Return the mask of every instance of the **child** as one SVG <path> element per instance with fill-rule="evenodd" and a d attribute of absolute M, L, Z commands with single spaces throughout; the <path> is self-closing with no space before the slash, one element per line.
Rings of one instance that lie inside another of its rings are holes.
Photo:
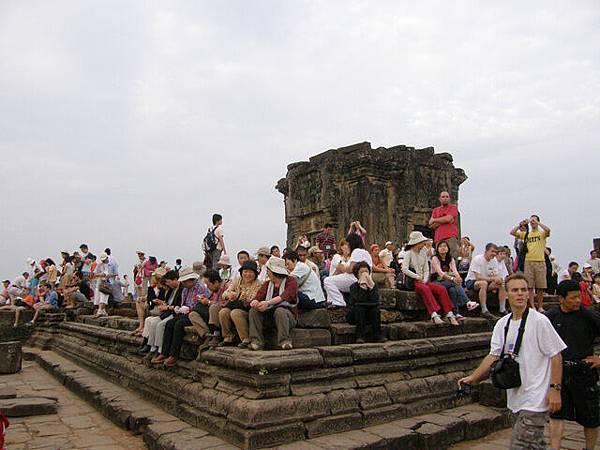
<path fill-rule="evenodd" d="M 600 303 L 600 273 L 594 275 L 594 285 L 593 283 L 592 290 L 593 298 L 596 303 Z"/>
<path fill-rule="evenodd" d="M 366 327 L 370 325 L 372 329 L 372 333 L 376 342 L 383 342 L 387 340 L 381 335 L 380 314 L 378 305 L 379 301 L 379 297 L 377 288 L 371 277 L 371 270 L 369 266 L 366 262 L 357 262 L 353 269 L 353 273 L 358 281 L 352 284 L 350 288 L 348 303 L 349 308 L 347 318 L 348 323 L 356 325 L 356 343 L 365 343 Z"/>
<path fill-rule="evenodd" d="M 231 275 L 231 266 L 229 258 L 230 257 L 226 254 L 222 254 L 217 264 L 219 269 L 218 273 L 222 280 L 227 281 L 230 279 Z"/>

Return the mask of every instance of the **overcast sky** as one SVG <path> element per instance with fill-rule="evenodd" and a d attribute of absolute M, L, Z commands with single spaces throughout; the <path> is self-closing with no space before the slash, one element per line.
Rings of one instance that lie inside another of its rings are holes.
<path fill-rule="evenodd" d="M 600 237 L 598 206 L 600 157 L 600 9 L 599 1 L 558 2 L 244 1 L 5 1 L 0 1 L 0 191 L 1 207 L 0 278 L 11 278 L 25 268 L 25 258 L 57 257 L 60 249 L 74 250 L 85 241 L 96 255 L 109 245 L 123 270 L 131 268 L 138 248 L 171 262 L 181 256 L 186 264 L 201 257 L 201 242 L 214 211 L 223 213 L 226 243 L 232 255 L 242 247 L 254 251 L 261 245 L 285 242 L 283 198 L 273 187 L 286 172 L 286 165 L 332 148 L 369 140 L 374 147 L 403 144 L 451 153 L 470 178 L 462 185 L 460 203 L 464 231 L 480 248 L 487 240 L 513 244 L 507 233 L 518 220 L 535 212 L 552 230 L 551 244 L 563 267 L 571 259 L 585 260 L 594 236 Z"/>

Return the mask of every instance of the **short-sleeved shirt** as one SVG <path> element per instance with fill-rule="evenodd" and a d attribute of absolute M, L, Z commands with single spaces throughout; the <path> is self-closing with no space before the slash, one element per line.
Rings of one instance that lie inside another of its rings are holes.
<path fill-rule="evenodd" d="M 45 303 L 53 306 L 58 307 L 58 295 L 55 290 L 50 290 L 50 291 L 46 293 L 44 299 Z"/>
<path fill-rule="evenodd" d="M 214 229 L 214 234 L 217 239 L 217 244 L 216 249 L 222 251 L 223 249 L 223 245 L 222 247 L 221 241 L 224 237 L 224 236 L 221 224 Z"/>
<path fill-rule="evenodd" d="M 563 351 L 566 345 L 545 315 L 529 309 L 521 346 L 516 360 L 519 364 L 522 383 L 520 387 L 507 390 L 507 407 L 515 413 L 524 410 L 535 412 L 542 412 L 547 411 L 546 397 L 551 381 L 551 358 Z M 490 354 L 496 356 L 500 356 L 504 340 L 504 328 L 512 315 L 506 315 L 497 322 L 493 331 Z M 515 321 L 511 319 L 505 347 L 505 353 L 511 353 L 515 345 L 521 320 Z"/>
<path fill-rule="evenodd" d="M 494 258 L 489 261 L 486 260 L 483 254 L 481 254 L 474 257 L 470 264 L 468 273 L 465 281 L 473 280 L 477 280 L 476 273 L 480 274 L 481 276 L 490 277 L 499 276 L 503 278 L 506 276 L 507 270 L 504 262 L 501 262 Z"/>
<path fill-rule="evenodd" d="M 581 308 L 577 311 L 569 312 L 562 311 L 560 307 L 556 306 L 545 313 L 559 335 L 568 347 L 562 353 L 564 359 L 573 361 L 583 359 L 594 354 L 594 341 L 600 334 L 600 313 L 589 309 Z"/>
<path fill-rule="evenodd" d="M 311 299 L 318 303 L 325 301 L 324 294 L 321 287 L 321 283 L 319 277 L 304 263 L 298 261 L 291 275 L 295 276 L 298 282 L 298 290 L 304 293 Z"/>
<path fill-rule="evenodd" d="M 539 228 L 538 230 L 529 232 L 525 243 L 527 246 L 527 253 L 524 261 L 541 262 L 545 262 L 545 252 L 548 235 L 546 231 Z M 517 231 L 516 236 L 518 238 L 524 240 L 526 232 L 522 231 Z"/>
<path fill-rule="evenodd" d="M 335 242 L 335 238 L 330 234 L 324 233 L 326 232 L 322 232 L 317 235 L 316 240 L 317 246 L 318 244 L 319 249 L 323 251 L 325 259 L 329 259 L 334 252 Z"/>
<path fill-rule="evenodd" d="M 364 261 L 365 262 L 372 268 L 373 264 L 372 258 L 368 251 L 364 249 L 358 248 L 352 251 L 349 262 L 350 261 L 355 263 Z"/>
<path fill-rule="evenodd" d="M 453 237 L 458 237 L 459 235 L 457 221 L 458 223 L 458 210 L 456 205 L 452 204 L 448 204 L 448 205 L 435 208 L 432 212 L 432 219 L 440 218 L 449 215 L 453 217 L 454 221 L 451 223 L 440 224 L 435 230 L 434 236 L 434 240 L 436 243 Z"/>

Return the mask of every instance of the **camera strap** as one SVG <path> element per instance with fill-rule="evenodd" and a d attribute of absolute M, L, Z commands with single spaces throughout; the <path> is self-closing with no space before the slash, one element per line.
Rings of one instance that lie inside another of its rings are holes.
<path fill-rule="evenodd" d="M 529 310 L 528 306 L 524 312 L 521 320 L 513 353 L 514 357 L 518 356 L 522 341 L 526 322 Z M 504 342 L 502 348 L 501 354 L 500 356 L 501 358 L 505 356 L 505 351 L 506 342 L 510 324 L 511 323 L 513 314 L 511 314 L 504 329 Z"/>

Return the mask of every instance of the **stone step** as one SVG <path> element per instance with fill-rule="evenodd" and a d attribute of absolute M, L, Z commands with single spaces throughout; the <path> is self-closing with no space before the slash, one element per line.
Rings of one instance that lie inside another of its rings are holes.
<path fill-rule="evenodd" d="M 216 450 L 233 450 L 239 448 L 203 430 L 197 428 L 171 415 L 127 389 L 114 384 L 87 370 L 75 364 L 63 357 L 53 352 L 28 348 L 26 354 L 29 359 L 37 362 L 52 375 L 58 379 L 68 388 L 100 411 L 109 419 L 119 426 L 136 434 L 142 434 L 145 444 L 152 450 L 187 450 L 193 448 L 210 448 Z"/>
<path fill-rule="evenodd" d="M 458 327 L 445 323 L 442 325 L 435 325 L 431 320 L 394 323 L 382 326 L 382 331 L 385 337 L 391 340 L 399 340 L 418 339 L 434 337 L 453 336 L 469 333 L 476 333 L 490 331 L 493 329 L 493 324 L 484 318 L 468 317 L 461 321 Z M 334 323 L 331 325 L 332 337 L 332 342 L 335 345 L 348 344 L 354 343 L 356 338 L 356 327 L 346 323 Z"/>
<path fill-rule="evenodd" d="M 385 424 L 366 427 L 359 430 L 347 431 L 309 439 L 299 442 L 273 447 L 278 450 L 312 450 L 335 449 L 355 450 L 374 449 L 390 450 L 403 449 L 431 449 L 442 450 L 447 448 L 451 445 L 462 441 L 478 439 L 498 430 L 510 427 L 511 415 L 507 410 L 492 408 L 472 404 L 444 410 L 438 413 L 415 416 L 411 418 L 392 421 Z M 353 414 L 347 414 L 347 421 L 353 420 Z"/>

